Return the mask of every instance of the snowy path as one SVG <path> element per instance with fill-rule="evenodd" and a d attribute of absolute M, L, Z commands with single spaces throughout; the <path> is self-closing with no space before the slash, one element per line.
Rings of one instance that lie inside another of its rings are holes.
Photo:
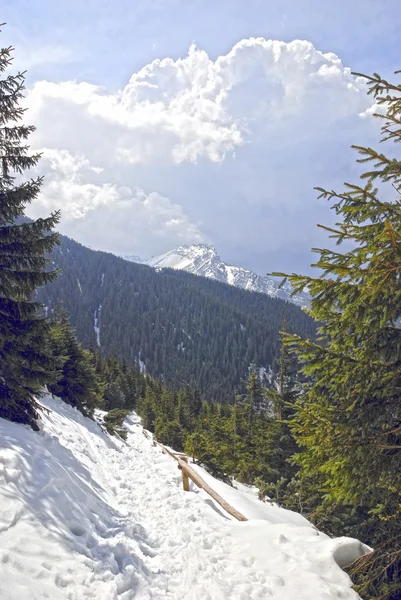
<path fill-rule="evenodd" d="M 55 400 L 47 399 L 45 403 L 52 411 L 43 418 L 43 430 L 39 435 L 23 427 L 0 420 L 0 600 L 90 600 L 159 600 L 167 598 L 178 600 L 243 600 L 272 597 L 278 600 L 355 600 L 359 597 L 351 590 L 349 580 L 334 559 L 345 564 L 365 551 L 361 543 L 345 538 L 332 540 L 317 531 L 300 515 L 262 503 L 245 491 L 234 490 L 204 473 L 212 487 L 250 519 L 246 524 L 233 521 L 205 494 L 194 487 L 192 492 L 186 493 L 181 489 L 181 475 L 175 462 L 152 445 L 143 435 L 134 417 L 129 420 L 128 444 L 112 439 L 101 431 L 98 426 L 69 407 Z"/>

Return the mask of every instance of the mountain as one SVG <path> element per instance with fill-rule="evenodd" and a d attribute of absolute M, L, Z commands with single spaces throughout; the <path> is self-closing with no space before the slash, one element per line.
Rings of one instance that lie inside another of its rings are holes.
<path fill-rule="evenodd" d="M 193 274 L 213 279 L 243 289 L 266 294 L 270 296 L 287 300 L 299 306 L 307 306 L 309 301 L 308 294 L 298 294 L 292 297 L 289 284 L 280 289 L 277 281 L 270 277 L 264 277 L 244 268 L 225 264 L 220 257 L 214 246 L 207 244 L 195 244 L 193 245 L 183 245 L 162 255 L 145 260 L 135 256 L 122 256 L 125 260 L 148 265 L 157 269 L 168 268 L 186 271 Z"/>
<path fill-rule="evenodd" d="M 125 260 L 139 264 L 147 264 L 147 261 L 136 255 L 128 255 L 126 256 L 122 256 Z"/>
<path fill-rule="evenodd" d="M 170 269 L 157 270 L 148 266 L 126 261 L 114 255 L 92 250 L 62 235 L 61 245 L 54 250 L 51 256 L 54 266 L 62 268 L 61 276 L 54 282 L 38 291 L 37 299 L 45 305 L 49 314 L 59 305 L 63 305 L 70 315 L 80 341 L 86 346 L 98 346 L 103 355 L 114 355 L 132 364 L 140 364 L 154 377 L 160 379 L 174 390 L 186 384 L 196 387 L 205 399 L 212 401 L 232 402 L 234 389 L 241 390 L 251 362 L 266 369 L 274 368 L 279 352 L 279 332 L 285 317 L 289 331 L 313 339 L 316 330 L 314 321 L 297 306 L 265 294 L 251 292 L 182 271 Z"/>

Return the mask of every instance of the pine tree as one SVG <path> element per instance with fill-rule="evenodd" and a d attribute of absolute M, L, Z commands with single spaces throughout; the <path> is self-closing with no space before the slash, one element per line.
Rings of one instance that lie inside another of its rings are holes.
<path fill-rule="evenodd" d="M 262 415 L 258 423 L 256 445 L 257 464 L 262 474 L 255 483 L 259 487 L 262 498 L 266 495 L 278 502 L 282 503 L 287 492 L 287 488 L 297 471 L 297 467 L 293 463 L 294 456 L 299 450 L 290 428 L 289 421 L 294 415 L 294 406 L 297 396 L 297 384 L 294 360 L 284 342 L 284 338 L 286 334 L 286 326 L 284 322 L 281 337 L 281 349 L 279 361 L 279 370 L 272 387 L 266 394 L 268 404 L 271 409 L 266 415 Z"/>
<path fill-rule="evenodd" d="M 347 242 L 346 250 L 315 249 L 320 257 L 314 266 L 321 270 L 321 277 L 288 276 L 296 291 L 307 286 L 312 296 L 311 314 L 320 324 L 320 344 L 292 336 L 286 342 L 296 350 L 309 381 L 305 388 L 305 393 L 298 402 L 293 427 L 298 443 L 305 449 L 300 455 L 301 481 L 320 482 L 321 505 L 365 508 L 368 516 L 356 533 L 375 548 L 374 552 L 362 558 L 350 567 L 359 592 L 366 599 L 395 600 L 401 596 L 401 329 L 401 160 L 370 148 L 355 146 L 360 156 L 358 162 L 373 163 L 373 167 L 362 175 L 363 184 L 346 184 L 345 192 L 339 193 L 318 188 L 322 197 L 334 202 L 333 208 L 339 220 L 335 227 L 323 227 L 337 243 Z M 368 79 L 369 91 L 375 98 L 381 109 L 375 116 L 383 121 L 382 142 L 401 142 L 401 85 L 389 83 L 376 74 Z"/>
<path fill-rule="evenodd" d="M 146 389 L 144 397 L 139 399 L 137 406 L 138 413 L 139 413 L 142 419 L 142 423 L 144 428 L 154 432 L 154 424 L 156 416 L 155 413 L 155 409 L 157 406 L 160 399 L 160 391 L 157 386 L 149 385 Z"/>
<path fill-rule="evenodd" d="M 56 278 L 57 272 L 48 270 L 46 255 L 57 244 L 57 235 L 51 232 L 59 220 L 59 213 L 54 213 L 48 218 L 27 223 L 18 221 L 24 214 L 27 205 L 38 196 L 43 178 L 22 181 L 23 172 L 36 166 L 39 159 L 39 154 L 29 155 L 26 140 L 35 128 L 21 124 L 24 111 L 19 105 L 24 89 L 24 73 L 7 76 L 3 74 L 12 62 L 12 47 L 0 49 L 0 416 L 21 423 L 26 423 L 37 429 L 37 405 L 35 398 L 49 379 L 49 370 L 51 359 L 47 350 L 46 340 L 49 326 L 45 319 L 39 316 L 40 305 L 31 300 L 35 290 Z"/>
<path fill-rule="evenodd" d="M 50 333 L 50 344 L 55 361 L 62 361 L 62 367 L 56 381 L 48 385 L 49 391 L 71 405 L 76 407 L 84 414 L 90 417 L 102 394 L 102 386 L 99 378 L 92 363 L 92 358 L 88 350 L 86 350 L 79 344 L 66 316 L 62 315 L 52 325 Z"/>
<path fill-rule="evenodd" d="M 252 364 L 250 370 L 247 382 L 248 400 L 251 405 L 256 412 L 260 411 L 264 407 L 266 403 L 266 399 L 265 390 L 263 389 L 260 374 L 259 369 L 257 369 L 255 364 Z"/>

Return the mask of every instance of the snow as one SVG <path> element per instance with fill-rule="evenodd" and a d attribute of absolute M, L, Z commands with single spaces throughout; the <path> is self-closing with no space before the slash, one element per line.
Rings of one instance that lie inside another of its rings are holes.
<path fill-rule="evenodd" d="M 290 298 L 290 288 L 283 290 L 278 289 L 279 279 L 277 282 L 273 279 L 265 276 L 261 276 L 245 268 L 229 265 L 223 262 L 216 249 L 211 244 L 194 244 L 189 246 L 183 245 L 164 254 L 142 261 L 145 264 L 159 270 L 163 268 L 172 268 L 178 270 L 184 270 L 194 274 L 227 283 L 233 286 L 266 294 L 272 297 L 281 297 L 302 306 L 307 305 L 308 301 L 305 295 L 301 295 Z"/>
<path fill-rule="evenodd" d="M 145 363 L 142 359 L 141 357 L 141 353 L 140 351 L 138 358 L 139 367 L 140 371 L 142 374 L 146 374 L 146 368 Z"/>
<path fill-rule="evenodd" d="M 155 259 L 150 259 L 149 266 L 167 268 L 171 268 L 179 270 L 185 270 L 192 265 L 192 259 L 188 257 L 189 258 L 182 257 L 177 253 L 169 253 Z"/>
<path fill-rule="evenodd" d="M 80 293 L 83 294 L 83 292 L 81 284 L 78 278 L 77 279 L 77 283 Z"/>
<path fill-rule="evenodd" d="M 192 245 L 182 245 L 163 254 L 147 259 L 143 259 L 134 255 L 121 257 L 126 260 L 143 264 L 152 267 L 158 272 L 166 268 L 186 271 L 193 274 L 226 283 L 239 288 L 266 294 L 271 297 L 278 297 L 294 303 L 301 307 L 308 307 L 311 299 L 307 293 L 302 293 L 291 297 L 291 286 L 287 283 L 283 288 L 279 290 L 280 278 L 262 276 L 245 268 L 226 264 L 222 260 L 215 247 L 210 244 L 194 244 Z"/>
<path fill-rule="evenodd" d="M 121 258 L 130 262 L 133 262 L 139 264 L 146 264 L 146 261 L 145 261 L 140 257 L 137 255 L 117 255 Z"/>
<path fill-rule="evenodd" d="M 235 268 L 231 266 L 227 265 L 226 264 L 227 282 L 229 284 L 235 286 Z"/>
<path fill-rule="evenodd" d="M 174 460 L 152 444 L 143 434 L 138 418 L 134 414 L 125 421 L 128 431 L 127 443 L 109 436 L 94 422 L 84 417 L 75 409 L 49 396 L 40 402 L 49 409 L 43 413 L 41 431 L 37 433 L 24 426 L 0 420 L 0 600 L 163 600 L 243 600 L 273 597 L 277 600 L 356 600 L 359 596 L 350 588 L 350 580 L 338 565 L 348 563 L 367 550 L 360 542 L 346 538 L 331 539 L 319 532 L 300 515 L 257 500 L 254 489 L 237 484 L 238 490 L 216 480 L 197 465 L 196 468 L 213 488 L 250 519 L 246 522 L 233 521 L 205 492 L 192 484 L 190 493 L 182 490 L 180 473 Z"/>
<path fill-rule="evenodd" d="M 204 468 L 196 464 L 190 464 L 212 488 L 240 512 L 249 519 L 256 520 L 265 520 L 272 524 L 287 523 L 299 527 L 304 527 L 313 528 L 313 525 L 309 522 L 300 514 L 281 508 L 277 505 L 272 503 L 267 504 L 257 499 L 257 488 L 250 488 L 234 480 L 233 487 L 212 477 Z"/>
<path fill-rule="evenodd" d="M 94 316 L 94 329 L 96 336 L 96 341 L 98 346 L 100 347 L 100 318 L 102 307 L 101 303 L 96 311 L 95 309 Z"/>

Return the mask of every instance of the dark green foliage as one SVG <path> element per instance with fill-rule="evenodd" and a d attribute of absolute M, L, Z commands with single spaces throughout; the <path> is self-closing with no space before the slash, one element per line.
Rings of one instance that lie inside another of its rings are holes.
<path fill-rule="evenodd" d="M 266 395 L 262 385 L 261 379 L 259 371 L 253 363 L 250 368 L 250 374 L 249 374 L 246 388 L 248 393 L 247 396 L 249 402 L 255 411 L 260 411 L 266 404 Z"/>
<path fill-rule="evenodd" d="M 261 382 L 259 374 L 256 369 L 251 369 L 246 386 L 246 393 L 235 400 L 233 405 L 201 403 L 198 392 L 186 387 L 175 393 L 169 392 L 159 385 L 152 382 L 148 383 L 144 397 L 137 401 L 137 410 L 142 418 L 144 426 L 155 434 L 158 441 L 185 452 L 201 463 L 214 475 L 228 482 L 233 477 L 245 483 L 253 484 L 257 478 L 261 487 L 266 491 L 268 484 L 273 491 L 279 483 L 283 487 L 283 481 L 287 484 L 297 468 L 288 462 L 297 448 L 287 423 L 277 420 L 273 412 L 272 403 L 268 396 L 279 392 L 267 391 Z M 288 380 L 282 395 L 286 402 L 290 400 L 292 391 Z M 287 405 L 283 413 L 284 418 L 289 413 Z"/>
<path fill-rule="evenodd" d="M 159 404 L 160 394 L 160 390 L 155 388 L 154 386 L 147 386 L 145 394 L 143 398 L 138 400 L 137 409 L 138 412 L 142 418 L 142 422 L 145 429 L 152 431 L 154 431 L 154 424 L 156 416 L 156 411 Z"/>
<path fill-rule="evenodd" d="M 97 404 L 98 407 L 108 411 L 115 409 L 134 410 L 141 398 L 145 397 L 149 387 L 154 385 L 151 379 L 141 374 L 138 369 L 128 367 L 126 363 L 118 360 L 114 357 L 109 357 L 103 358 L 97 350 L 92 352 L 92 361 L 97 375 L 102 383 L 103 394 L 103 398 L 101 402 Z"/>
<path fill-rule="evenodd" d="M 51 309 L 62 303 L 70 315 L 80 341 L 87 347 L 97 345 L 93 319 L 100 317 L 100 348 L 103 356 L 116 356 L 134 367 L 140 358 L 145 363 L 146 371 L 172 389 L 176 390 L 185 385 L 198 390 L 203 399 L 212 402 L 232 402 L 234 388 L 240 388 L 251 363 L 266 367 L 271 366 L 279 354 L 279 331 L 285 311 L 289 331 L 312 338 L 316 335 L 314 322 L 299 308 L 282 300 L 250 292 L 181 271 L 165 270 L 158 272 L 147 266 L 131 263 L 112 255 L 91 250 L 61 235 L 62 245 L 52 253 L 53 262 L 63 270 L 57 281 L 41 289 L 38 298 Z"/>
<path fill-rule="evenodd" d="M 24 74 L 2 76 L 11 63 L 11 47 L 0 49 L 0 346 L 0 416 L 21 423 L 26 423 L 37 429 L 37 406 L 34 396 L 39 395 L 44 385 L 51 380 L 51 360 L 47 343 L 48 323 L 38 315 L 39 304 L 30 301 L 36 289 L 54 280 L 58 272 L 47 269 L 48 260 L 44 257 L 54 248 L 58 237 L 51 232 L 59 220 L 58 212 L 50 217 L 33 222 L 17 224 L 17 220 L 23 215 L 26 207 L 40 192 L 41 178 L 21 181 L 20 177 L 26 170 L 37 166 L 39 155 L 29 155 L 26 141 L 35 127 L 20 124 L 24 111 L 19 105 L 24 88 Z"/>
<path fill-rule="evenodd" d="M 175 419 L 170 421 L 165 421 L 161 416 L 156 418 L 154 426 L 154 432 L 156 437 L 158 441 L 173 448 L 177 450 L 182 450 L 185 433 L 178 420 L 179 419 Z"/>
<path fill-rule="evenodd" d="M 297 460 L 301 468 L 298 488 L 314 520 L 326 522 L 328 530 L 342 520 L 352 533 L 375 548 L 373 553 L 361 559 L 349 568 L 359 593 L 366 599 L 395 600 L 401 598 L 401 314 L 401 161 L 395 157 L 390 158 L 370 148 L 356 147 L 362 163 L 373 161 L 373 169 L 363 174 L 364 185 L 347 184 L 343 194 L 319 189 L 322 197 L 331 200 L 339 221 L 335 228 L 325 228 L 337 244 L 348 242 L 345 251 L 316 250 L 320 257 L 315 266 L 322 272 L 319 278 L 296 276 L 288 277 L 297 291 L 307 285 L 312 296 L 311 314 L 320 324 L 320 345 L 293 335 L 287 337 L 287 344 L 297 352 L 309 381 L 297 403 L 292 429 L 302 450 Z M 401 86 L 388 83 L 376 75 L 369 79 L 370 90 L 385 112 L 376 116 L 384 121 L 382 140 L 401 142 Z"/>
<path fill-rule="evenodd" d="M 233 432 L 230 426 L 228 417 L 223 415 L 219 406 L 213 407 L 204 406 L 204 407 L 199 419 L 198 426 L 194 432 L 187 436 L 185 443 L 185 451 L 191 456 L 206 467 L 213 475 L 222 479 L 229 482 L 229 476 L 233 475 L 235 467 L 235 456 L 233 453 Z M 230 412 L 232 408 L 227 408 Z"/>
<path fill-rule="evenodd" d="M 118 409 L 112 409 L 105 415 L 104 420 L 104 424 L 106 429 L 111 436 L 117 434 L 126 441 L 127 435 L 127 430 L 123 426 L 123 421 L 128 415 L 130 411 L 126 410 Z"/>
<path fill-rule="evenodd" d="M 84 415 L 91 416 L 94 407 L 98 405 L 98 400 L 102 394 L 100 379 L 96 373 L 90 353 L 79 344 L 67 318 L 63 315 L 52 323 L 50 334 L 50 346 L 56 363 L 60 365 L 55 381 L 47 385 L 49 391 L 69 404 L 78 408 Z"/>
<path fill-rule="evenodd" d="M 294 457 L 299 450 L 290 426 L 289 421 L 294 417 L 294 406 L 298 394 L 297 390 L 299 386 L 296 378 L 297 368 L 294 359 L 289 353 L 286 347 L 282 342 L 279 364 L 279 371 L 272 387 L 267 392 L 266 397 L 272 412 L 272 417 L 266 417 L 266 423 L 258 430 L 262 438 L 259 442 L 259 446 L 268 460 L 261 461 L 264 466 L 262 475 L 254 483 L 260 488 L 261 496 L 266 495 L 277 502 L 282 503 L 287 494 L 287 490 L 298 470 L 294 463 Z M 285 336 L 285 326 L 281 335 Z"/>

